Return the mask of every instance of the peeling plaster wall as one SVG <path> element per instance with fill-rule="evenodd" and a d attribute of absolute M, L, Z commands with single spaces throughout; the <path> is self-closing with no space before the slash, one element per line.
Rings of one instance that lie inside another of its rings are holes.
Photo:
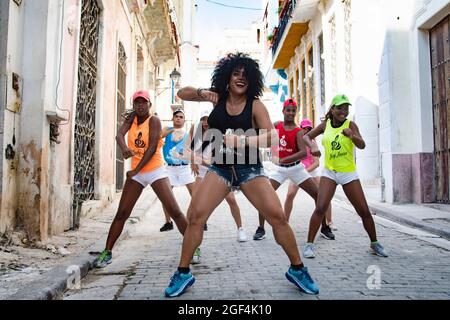
<path fill-rule="evenodd" d="M 1 35 L 0 54 L 0 81 L 2 89 L 0 93 L 1 106 L 0 115 L 0 139 L 1 151 L 0 158 L 1 181 L 0 196 L 1 200 L 0 217 L 0 232 L 13 229 L 16 225 L 17 196 L 18 186 L 17 176 L 18 164 L 18 141 L 20 134 L 20 108 L 15 109 L 14 106 L 20 106 L 21 99 L 12 88 L 12 73 L 14 72 L 23 78 L 21 58 L 23 49 L 20 37 L 23 32 L 24 8 L 11 1 L 2 1 L 0 5 L 1 7 L 1 22 L 0 31 Z M 6 159 L 5 154 L 5 149 L 10 144 L 15 152 L 15 157 L 10 160 Z M 23 89 L 23 85 L 19 80 L 20 93 Z M 15 145 L 13 139 L 15 134 Z M 16 110 L 16 113 L 9 110 Z"/>
<path fill-rule="evenodd" d="M 28 234 L 30 239 L 46 240 L 48 229 L 49 177 L 49 127 L 45 115 L 46 104 L 49 104 L 50 88 L 52 77 L 51 71 L 52 66 L 47 65 L 47 61 L 55 61 L 50 45 L 54 45 L 54 41 L 46 41 L 51 35 L 53 40 L 55 30 L 49 30 L 49 9 L 53 6 L 49 3 L 33 1 L 23 1 L 24 11 L 23 56 L 22 64 L 23 68 L 24 87 L 23 102 L 21 117 L 19 147 L 19 163 L 20 169 L 18 175 L 19 185 L 18 208 L 17 212 L 18 226 L 24 229 Z"/>

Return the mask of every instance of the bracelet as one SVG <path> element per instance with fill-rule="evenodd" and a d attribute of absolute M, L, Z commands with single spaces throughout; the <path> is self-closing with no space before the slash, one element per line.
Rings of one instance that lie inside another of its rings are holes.
<path fill-rule="evenodd" d="M 201 94 L 201 92 L 205 90 L 206 89 L 200 88 L 198 88 L 197 91 L 197 96 L 202 97 Z"/>

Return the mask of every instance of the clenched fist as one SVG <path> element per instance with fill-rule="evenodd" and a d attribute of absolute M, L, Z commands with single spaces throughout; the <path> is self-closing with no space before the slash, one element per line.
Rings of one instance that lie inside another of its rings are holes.
<path fill-rule="evenodd" d="M 342 134 L 350 139 L 353 139 L 353 131 L 349 128 L 347 128 L 343 130 L 342 133 Z"/>
<path fill-rule="evenodd" d="M 200 97 L 204 99 L 206 101 L 213 103 L 214 106 L 217 105 L 217 104 L 219 100 L 219 95 L 216 93 L 209 90 L 200 90 L 199 93 Z"/>

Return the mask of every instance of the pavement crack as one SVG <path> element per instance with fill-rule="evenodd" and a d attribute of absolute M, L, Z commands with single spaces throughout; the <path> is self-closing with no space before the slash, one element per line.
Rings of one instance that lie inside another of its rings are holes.
<path fill-rule="evenodd" d="M 136 273 L 137 264 L 136 264 L 134 265 L 133 265 L 125 275 L 125 276 L 122 283 L 119 288 L 115 294 L 113 298 L 113 300 L 118 300 L 122 292 L 127 285 L 127 283 Z"/>

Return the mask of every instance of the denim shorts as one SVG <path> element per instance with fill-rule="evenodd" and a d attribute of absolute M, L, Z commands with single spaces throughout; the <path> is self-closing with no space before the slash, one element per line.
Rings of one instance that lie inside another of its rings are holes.
<path fill-rule="evenodd" d="M 213 165 L 209 168 L 208 173 L 213 172 L 217 174 L 226 184 L 228 188 L 232 191 L 239 190 L 242 185 L 256 178 L 261 177 L 267 177 L 264 171 L 262 164 L 258 164 L 250 165 L 241 164 L 239 165 L 233 165 L 229 167 L 220 167 Z"/>

